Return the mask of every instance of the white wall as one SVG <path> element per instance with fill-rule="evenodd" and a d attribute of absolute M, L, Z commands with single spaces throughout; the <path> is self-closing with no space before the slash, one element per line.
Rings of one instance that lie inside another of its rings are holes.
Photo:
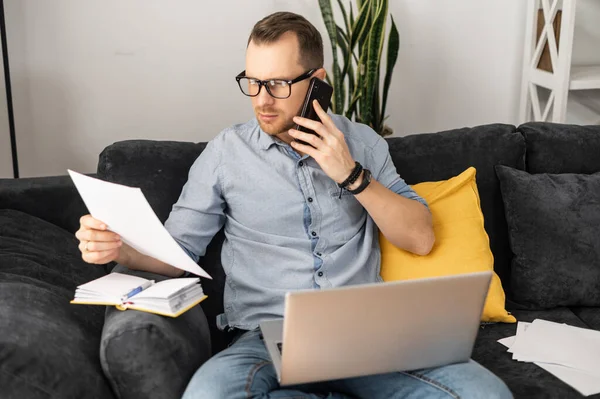
<path fill-rule="evenodd" d="M 10 146 L 10 141 L 7 110 L 3 63 L 0 62 L 0 178 L 13 178 L 12 162 Z M 0 56 L 2 55 L 1 46 L 0 48 Z"/>
<path fill-rule="evenodd" d="M 249 101 L 239 93 L 233 77 L 243 69 L 245 44 L 253 23 L 275 10 L 288 10 L 302 13 L 321 30 L 326 44 L 326 65 L 330 66 L 331 52 L 316 0 L 223 0 L 215 2 L 192 0 L 5 0 L 21 176 L 63 175 L 68 167 L 83 172 L 95 172 L 98 155 L 104 147 L 118 140 L 139 138 L 193 141 L 208 141 L 227 125 L 247 120 L 252 116 Z M 466 0 L 447 2 L 436 0 L 392 0 L 390 10 L 398 22 L 401 38 L 400 58 L 396 68 L 389 100 L 390 124 L 399 135 L 495 122 L 517 123 L 523 40 L 525 0 Z M 13 171 L 5 160 L 8 131 L 1 115 L 0 121 L 0 176 L 11 176 Z"/>

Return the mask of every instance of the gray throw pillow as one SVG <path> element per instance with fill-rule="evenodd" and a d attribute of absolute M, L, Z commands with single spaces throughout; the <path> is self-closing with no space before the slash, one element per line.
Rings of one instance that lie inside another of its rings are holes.
<path fill-rule="evenodd" d="M 511 271 L 511 285 L 514 301 L 530 308 L 542 309 L 560 306 L 600 306 L 600 173 L 590 174 L 532 174 L 504 166 L 496 166 L 496 172 L 499 179 L 509 230 L 510 245 L 514 254 Z"/>

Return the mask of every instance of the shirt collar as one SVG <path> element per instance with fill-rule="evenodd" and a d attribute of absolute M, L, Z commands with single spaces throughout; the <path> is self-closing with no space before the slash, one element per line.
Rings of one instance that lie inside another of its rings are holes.
<path fill-rule="evenodd" d="M 257 125 L 259 130 L 259 147 L 263 150 L 267 150 L 274 145 L 286 146 L 286 144 L 280 140 L 264 132 L 260 126 L 257 121 Z"/>

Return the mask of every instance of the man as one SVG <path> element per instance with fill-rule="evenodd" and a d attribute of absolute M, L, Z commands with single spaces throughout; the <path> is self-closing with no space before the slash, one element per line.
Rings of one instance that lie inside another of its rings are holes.
<path fill-rule="evenodd" d="M 227 276 L 224 297 L 225 312 L 217 321 L 220 328 L 234 330 L 236 334 L 232 345 L 209 360 L 195 373 L 186 390 L 183 398 L 285 398 L 352 397 L 377 398 L 410 397 L 512 397 L 505 384 L 475 362 L 419 371 L 394 373 L 283 388 L 278 385 L 276 374 L 258 329 L 260 320 L 282 317 L 285 291 L 310 288 L 316 289 L 380 281 L 378 230 L 399 247 L 420 255 L 429 254 L 434 242 L 430 213 L 425 202 L 397 174 L 385 141 L 369 128 L 337 115 L 328 115 L 315 101 L 314 106 L 321 120 L 317 122 L 297 117 L 312 76 L 324 79 L 322 39 L 317 30 L 302 16 L 280 11 L 256 23 L 248 41 L 245 71 L 236 78 L 242 92 L 251 98 L 256 118 L 225 130 L 210 142 L 191 168 L 187 182 L 165 225 L 179 244 L 197 261 L 214 235 L 224 226 L 226 236 L 221 259 Z M 88 215 L 77 234 L 84 259 L 93 264 L 115 260 L 133 269 L 150 271 L 176 277 L 182 274 L 180 270 L 139 253 L 120 242 L 118 237 Z M 302 133 L 293 129 L 296 123 L 316 131 L 319 136 Z M 346 183 L 341 193 L 338 183 Z"/>

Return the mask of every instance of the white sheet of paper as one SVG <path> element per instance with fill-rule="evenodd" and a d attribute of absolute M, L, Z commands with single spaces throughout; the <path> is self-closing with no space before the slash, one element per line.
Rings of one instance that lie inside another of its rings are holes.
<path fill-rule="evenodd" d="M 579 370 L 559 365 L 547 364 L 539 362 L 535 362 L 533 363 L 552 374 L 576 390 L 583 395 L 587 396 L 600 393 L 600 380 L 597 376 L 589 374 Z M 512 346 L 515 341 L 516 336 L 512 336 L 501 339 L 497 341 L 508 348 Z M 531 323 L 522 323 L 528 325 Z"/>
<path fill-rule="evenodd" d="M 197 278 L 178 278 L 174 279 L 163 280 L 159 283 L 153 285 L 135 296 L 135 300 L 142 298 L 168 298 L 172 295 L 192 285 L 196 284 L 200 280 Z"/>
<path fill-rule="evenodd" d="M 516 336 L 511 336 L 501 339 L 500 338 L 497 342 L 509 348 L 512 346 L 515 340 Z"/>
<path fill-rule="evenodd" d="M 513 338 L 513 342 L 512 343 L 509 347 L 508 352 L 513 353 L 514 353 L 514 349 L 513 348 L 521 346 L 520 342 L 519 341 L 524 339 L 524 334 L 528 327 L 531 323 L 527 322 L 518 321 L 517 326 L 516 334 Z M 513 358 L 514 360 L 514 355 Z"/>
<path fill-rule="evenodd" d="M 106 224 L 110 230 L 118 234 L 124 242 L 143 254 L 150 256 L 175 267 L 206 278 L 212 277 L 194 262 L 177 243 L 164 227 L 154 212 L 140 189 L 103 181 L 69 170 L 68 171 L 91 215 Z"/>
<path fill-rule="evenodd" d="M 122 274 L 123 273 L 111 273 L 76 287 L 81 290 L 89 290 L 99 294 L 103 294 L 117 299 L 131 291 L 133 289 L 147 282 L 148 280 L 140 277 Z"/>
<path fill-rule="evenodd" d="M 580 328 L 564 324 L 556 323 L 539 319 L 535 319 L 523 334 L 518 334 L 515 342 L 511 349 L 518 360 L 542 362 L 561 365 L 578 369 L 596 375 L 600 378 L 600 332 L 589 329 Z"/>

